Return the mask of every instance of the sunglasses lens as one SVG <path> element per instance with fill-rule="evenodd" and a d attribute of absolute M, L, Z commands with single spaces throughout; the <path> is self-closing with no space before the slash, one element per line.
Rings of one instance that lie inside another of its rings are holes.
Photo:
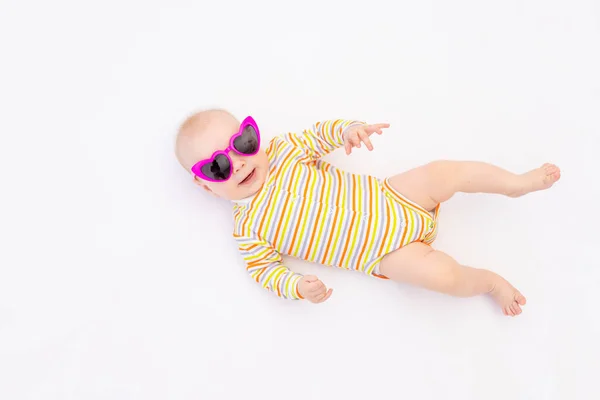
<path fill-rule="evenodd" d="M 225 180 L 229 177 L 230 173 L 231 166 L 228 158 L 224 155 L 220 154 L 215 157 L 211 163 L 204 164 L 201 169 L 202 173 L 209 178 L 215 180 Z"/>
<path fill-rule="evenodd" d="M 250 125 L 246 125 L 243 130 L 241 135 L 235 139 L 233 144 L 236 150 L 244 154 L 253 154 L 257 151 L 259 146 L 258 135 L 254 127 Z"/>

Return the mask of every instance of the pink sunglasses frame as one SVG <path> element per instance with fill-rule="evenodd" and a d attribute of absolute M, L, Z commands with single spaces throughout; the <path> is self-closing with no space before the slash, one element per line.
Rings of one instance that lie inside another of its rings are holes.
<path fill-rule="evenodd" d="M 232 151 L 242 156 L 252 156 L 258 153 L 261 144 L 260 131 L 254 119 L 250 115 L 243 120 L 237 133 L 232 136 L 230 140 L 229 145 L 226 149 L 215 151 L 210 158 L 201 160 L 192 166 L 191 171 L 193 174 L 204 180 L 212 182 L 224 182 L 230 179 L 232 174 L 232 168 L 233 162 L 228 152 Z M 208 177 L 202 173 L 202 167 L 207 164 L 212 163 L 217 155 L 224 155 L 230 164 L 230 173 L 224 180 L 216 180 Z M 257 135 L 257 142 L 258 140 L 256 151 L 250 154 L 242 153 L 234 147 L 234 141 L 243 134 L 243 130 L 248 125 L 253 127 Z"/>

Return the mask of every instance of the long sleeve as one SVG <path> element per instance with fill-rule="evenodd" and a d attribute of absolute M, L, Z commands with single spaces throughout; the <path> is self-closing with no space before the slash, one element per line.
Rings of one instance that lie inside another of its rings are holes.
<path fill-rule="evenodd" d="M 359 121 L 338 119 L 336 120 L 328 120 L 315 123 L 311 129 L 304 130 L 301 134 L 291 133 L 284 135 L 284 138 L 289 141 L 295 146 L 304 150 L 307 155 L 311 160 L 315 160 L 328 154 L 334 150 L 344 145 L 343 136 L 344 131 L 351 126 L 364 124 L 364 122 Z"/>
<path fill-rule="evenodd" d="M 280 254 L 267 242 L 258 238 L 236 235 L 235 236 L 238 246 L 247 267 L 247 270 L 252 278 L 264 288 L 274 293 L 278 296 L 285 299 L 303 299 L 298 290 L 298 285 L 303 275 L 299 274 L 293 272 L 283 265 L 282 258 Z"/>

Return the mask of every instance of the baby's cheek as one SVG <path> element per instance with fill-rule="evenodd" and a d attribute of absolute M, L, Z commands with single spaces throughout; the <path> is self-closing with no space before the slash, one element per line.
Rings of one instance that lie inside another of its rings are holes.
<path fill-rule="evenodd" d="M 239 188 L 238 186 L 232 178 L 227 184 L 223 186 L 223 197 L 227 198 L 228 199 L 232 199 L 237 198 L 237 197 L 239 193 Z"/>
<path fill-rule="evenodd" d="M 256 167 L 258 167 L 264 170 L 264 169 L 268 169 L 269 164 L 268 157 L 264 151 L 260 150 L 255 156 L 252 156 L 252 161 Z"/>

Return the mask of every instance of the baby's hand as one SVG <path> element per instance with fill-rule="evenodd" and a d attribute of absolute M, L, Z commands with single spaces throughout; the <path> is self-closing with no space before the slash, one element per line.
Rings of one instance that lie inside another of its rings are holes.
<path fill-rule="evenodd" d="M 332 289 L 327 290 L 327 289 L 323 282 L 319 280 L 316 276 L 309 275 L 302 278 L 299 283 L 298 289 L 303 298 L 313 303 L 321 303 L 325 301 L 330 297 L 332 293 Z"/>
<path fill-rule="evenodd" d="M 361 148 L 361 140 L 367 147 L 369 151 L 373 150 L 372 144 L 369 138 L 369 136 L 376 132 L 381 135 L 382 133 L 382 128 L 388 128 L 390 125 L 386 123 L 382 123 L 380 124 L 364 125 L 360 125 L 352 126 L 345 131 L 343 137 L 346 154 L 350 154 L 353 147 Z"/>

